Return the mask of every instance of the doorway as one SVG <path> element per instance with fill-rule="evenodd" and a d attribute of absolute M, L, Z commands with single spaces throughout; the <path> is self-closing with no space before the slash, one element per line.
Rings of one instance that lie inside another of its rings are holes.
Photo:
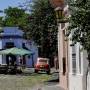
<path fill-rule="evenodd" d="M 9 55 L 6 55 L 6 64 L 9 65 L 14 65 L 16 61 L 16 56 L 11 54 L 7 54 Z M 5 49 L 12 48 L 14 47 L 14 42 L 6 42 Z"/>

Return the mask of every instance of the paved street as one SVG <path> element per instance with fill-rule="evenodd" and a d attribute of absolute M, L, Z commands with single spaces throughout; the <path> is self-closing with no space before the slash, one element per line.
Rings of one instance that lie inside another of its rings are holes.
<path fill-rule="evenodd" d="M 42 74 L 37 74 L 33 73 L 33 69 L 29 69 L 25 70 L 26 73 L 22 75 L 8 75 L 0 74 L 0 90 L 64 90 L 60 88 L 58 84 L 58 72 L 56 72 L 53 70 L 52 69 L 51 75 L 48 75 L 44 73 Z M 49 77 L 49 81 L 48 79 Z M 41 80 L 43 81 L 40 81 Z"/>
<path fill-rule="evenodd" d="M 65 90 L 63 89 L 58 86 L 53 86 L 55 85 L 51 86 L 47 86 L 42 88 L 42 90 Z"/>
<path fill-rule="evenodd" d="M 59 75 L 58 71 L 57 71 L 53 68 L 51 71 L 52 75 L 50 80 L 43 85 L 37 85 L 33 88 L 30 90 L 65 90 L 59 86 L 59 80 L 58 82 Z"/>
<path fill-rule="evenodd" d="M 38 86 L 34 88 L 29 90 L 65 90 L 63 89 L 60 87 L 58 86 L 60 85 L 54 85 L 48 86 L 50 85 L 46 85 L 44 86 L 40 86 L 42 87 Z"/>

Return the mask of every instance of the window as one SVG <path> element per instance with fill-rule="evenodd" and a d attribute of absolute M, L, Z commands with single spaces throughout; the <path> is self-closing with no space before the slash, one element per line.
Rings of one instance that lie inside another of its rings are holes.
<path fill-rule="evenodd" d="M 5 48 L 10 48 L 14 47 L 14 42 L 6 42 Z"/>
<path fill-rule="evenodd" d="M 72 71 L 75 75 L 76 71 L 76 50 L 75 46 L 76 45 L 72 46 Z"/>

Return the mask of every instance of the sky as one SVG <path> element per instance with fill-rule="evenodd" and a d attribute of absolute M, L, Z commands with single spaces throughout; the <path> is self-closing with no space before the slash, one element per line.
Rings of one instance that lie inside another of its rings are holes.
<path fill-rule="evenodd" d="M 9 6 L 14 7 L 19 6 L 19 4 L 23 3 L 28 0 L 0 0 L 0 10 L 3 10 L 9 7 Z M 2 13 L 0 13 L 0 16 L 5 15 Z"/>

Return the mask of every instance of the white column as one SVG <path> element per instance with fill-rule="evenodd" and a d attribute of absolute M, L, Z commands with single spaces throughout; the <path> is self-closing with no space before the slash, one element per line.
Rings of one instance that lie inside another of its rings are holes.
<path fill-rule="evenodd" d="M 79 43 L 77 43 L 76 46 L 76 73 L 79 74 L 80 74 L 79 69 Z"/>
<path fill-rule="evenodd" d="M 58 27 L 58 53 L 59 65 L 60 72 L 63 72 L 62 62 L 63 54 L 63 34 L 61 30 L 63 30 L 61 28 L 61 24 L 59 24 Z"/>
<path fill-rule="evenodd" d="M 69 46 L 68 45 L 69 49 L 68 47 L 69 51 L 68 49 L 69 53 L 68 51 L 69 60 L 68 58 L 69 62 L 69 73 L 72 74 L 72 46 L 70 46 L 72 44 L 72 40 L 70 40 L 71 38 L 71 34 L 69 37 Z"/>

